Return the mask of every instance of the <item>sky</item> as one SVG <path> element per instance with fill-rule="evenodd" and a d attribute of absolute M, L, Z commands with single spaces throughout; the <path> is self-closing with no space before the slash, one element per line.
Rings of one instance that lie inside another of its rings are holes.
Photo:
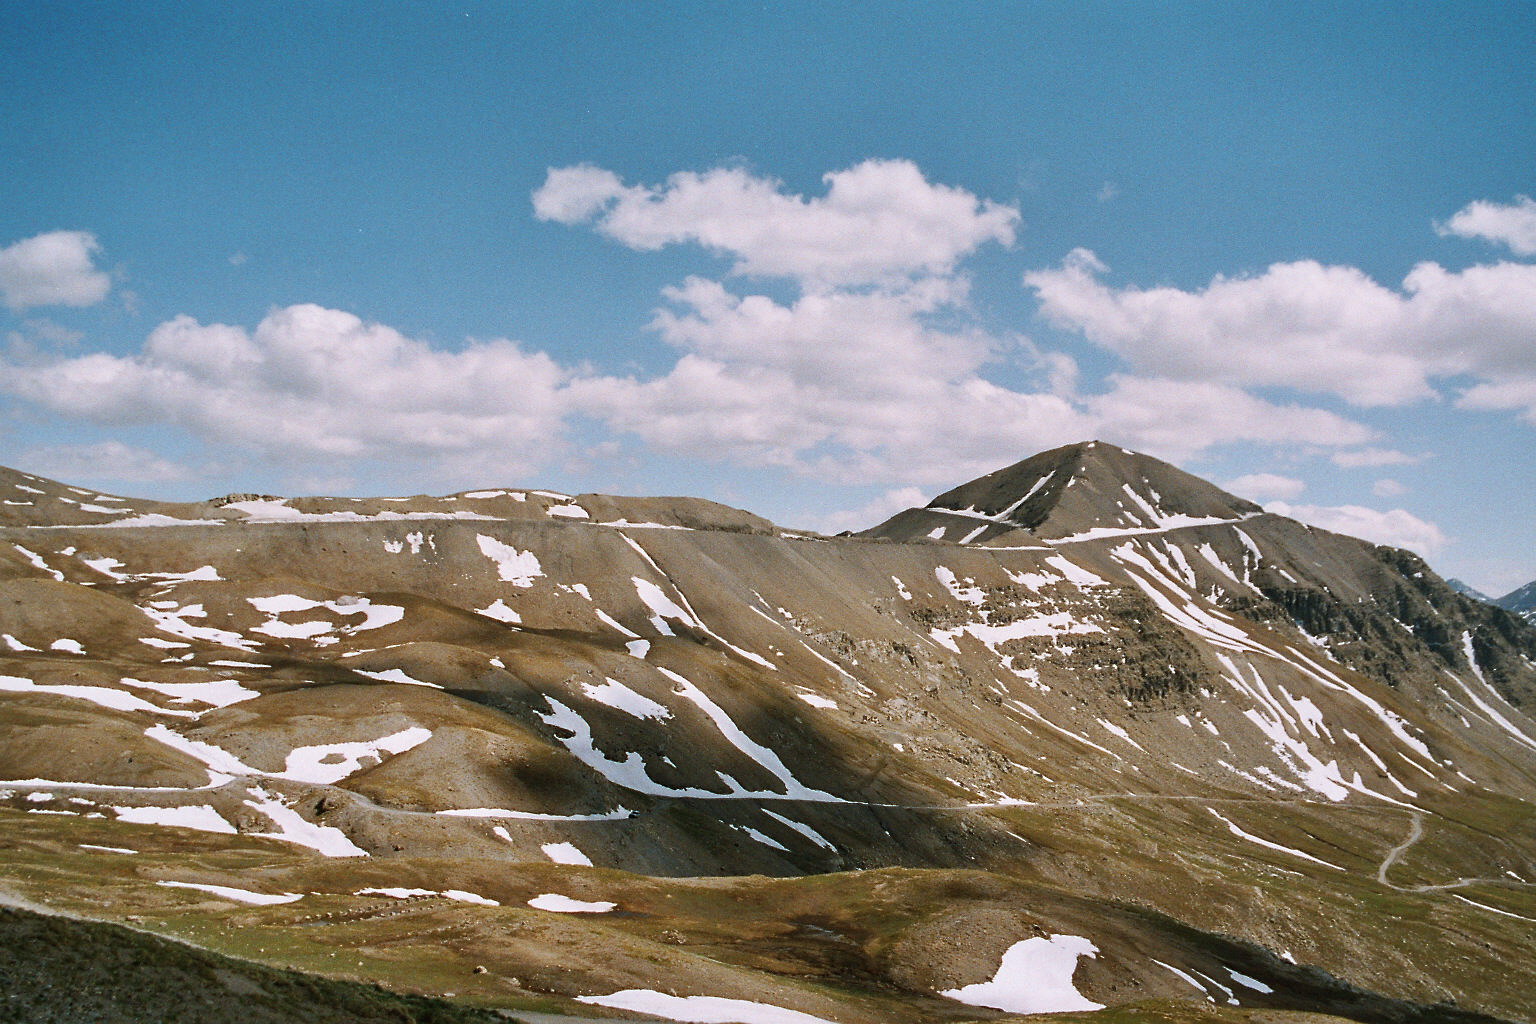
<path fill-rule="evenodd" d="M 117 493 L 183 501 L 231 492 L 401 494 L 508 485 L 714 498 L 798 528 L 862 529 L 968 479 L 1061 444 L 1097 438 L 1163 458 L 1285 515 L 1422 553 L 1436 569 L 1496 596 L 1536 578 L 1536 99 L 1536 3 L 434 3 L 10 3 L 0 11 L 0 464 Z"/>

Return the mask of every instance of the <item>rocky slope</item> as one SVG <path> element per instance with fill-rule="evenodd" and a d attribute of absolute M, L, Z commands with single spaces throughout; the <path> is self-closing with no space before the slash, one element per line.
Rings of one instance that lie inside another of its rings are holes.
<path fill-rule="evenodd" d="M 0 890 L 111 920 L 134 917 L 221 953 L 505 1009 L 697 1018 L 701 996 L 748 1020 L 774 1006 L 798 1021 L 936 1021 L 1112 1005 L 1150 1021 L 1210 1003 L 1334 1014 L 1356 1020 L 1536 1019 L 1528 981 L 1508 965 L 1536 961 L 1536 629 L 1511 613 L 1457 593 L 1414 556 L 1298 524 L 1148 457 L 1092 442 L 1047 452 L 967 484 L 856 537 L 819 538 L 699 499 L 611 497 L 510 489 L 367 500 L 236 495 L 190 506 L 143 502 L 0 471 Z"/>

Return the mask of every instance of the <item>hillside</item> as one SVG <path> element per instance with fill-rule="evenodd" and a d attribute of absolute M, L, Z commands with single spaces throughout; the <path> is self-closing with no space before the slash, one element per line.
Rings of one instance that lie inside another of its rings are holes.
<path fill-rule="evenodd" d="M 1417 556 L 1304 526 L 1143 455 L 1092 442 L 1046 452 L 962 486 L 855 537 L 818 538 L 700 499 L 572 495 L 518 488 L 366 499 L 238 495 L 183 506 L 108 495 L 9 470 L 0 479 L 0 891 L 108 922 L 129 920 L 223 955 L 517 1011 L 699 1018 L 702 996 L 716 1012 L 847 1023 L 995 1019 L 999 1012 L 1124 1007 L 1125 1020 L 1170 1020 L 1215 1005 L 1377 1020 L 1536 1020 L 1536 1000 L 1515 964 L 1536 961 L 1536 626 L 1447 586 Z"/>

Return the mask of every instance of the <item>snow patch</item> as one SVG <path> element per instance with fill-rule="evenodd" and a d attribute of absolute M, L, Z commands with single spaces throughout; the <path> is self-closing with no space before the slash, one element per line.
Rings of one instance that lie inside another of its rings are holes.
<path fill-rule="evenodd" d="M 552 861 L 559 864 L 579 866 L 593 866 L 592 860 L 571 842 L 546 843 L 541 846 L 542 852 Z"/>
<path fill-rule="evenodd" d="M 159 886 L 203 891 L 223 898 L 253 905 L 274 905 L 294 902 L 302 898 L 302 894 L 293 893 L 271 894 L 260 893 L 244 889 L 219 885 L 171 881 L 156 881 Z"/>
<path fill-rule="evenodd" d="M 939 992 L 943 996 L 971 1005 L 987 1007 L 1021 1014 L 1103 1010 L 1104 1005 L 1088 1000 L 1075 987 L 1072 979 L 1080 956 L 1096 957 L 1098 950 L 1087 938 L 1054 933 L 1050 938 L 1036 937 L 1015 943 L 1004 954 L 993 980 Z"/>
<path fill-rule="evenodd" d="M 698 995 L 681 997 L 647 989 L 626 989 L 603 996 L 577 996 L 579 1002 L 663 1017 L 693 1024 L 836 1024 L 825 1019 L 782 1007 L 746 1000 Z"/>
<path fill-rule="evenodd" d="M 611 901 L 584 901 L 554 893 L 545 893 L 528 900 L 527 905 L 536 909 L 558 913 L 606 913 L 612 911 L 618 905 Z"/>
<path fill-rule="evenodd" d="M 539 560 L 531 551 L 519 551 L 515 548 L 486 535 L 477 535 L 477 543 L 482 554 L 496 563 L 499 579 L 520 588 L 531 588 L 535 580 L 544 576 Z"/>

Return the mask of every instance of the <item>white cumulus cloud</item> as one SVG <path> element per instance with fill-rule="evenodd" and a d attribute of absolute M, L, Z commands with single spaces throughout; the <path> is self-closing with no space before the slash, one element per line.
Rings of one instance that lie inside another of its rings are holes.
<path fill-rule="evenodd" d="M 920 488 L 911 486 L 888 490 L 858 508 L 833 512 L 822 516 L 815 525 L 823 533 L 834 534 L 844 531 L 857 531 L 867 529 L 884 521 L 897 513 L 910 508 L 926 506 L 932 496 Z"/>
<path fill-rule="evenodd" d="M 146 449 L 111 440 L 93 444 L 36 446 L 23 451 L 19 461 L 30 469 L 50 478 L 75 482 L 115 481 L 141 483 L 178 481 L 187 479 L 192 475 L 188 467 L 160 456 Z"/>
<path fill-rule="evenodd" d="M 1501 411 L 1516 411 L 1525 422 L 1536 424 L 1536 375 L 1500 381 L 1480 383 L 1466 390 L 1458 400 L 1457 405 L 1462 408 Z"/>
<path fill-rule="evenodd" d="M 0 301 L 14 313 L 40 306 L 89 306 L 101 301 L 111 290 L 111 277 L 94 266 L 94 257 L 101 249 L 94 235 L 83 231 L 52 231 L 21 240 L 0 250 Z"/>
<path fill-rule="evenodd" d="M 1369 447 L 1360 449 L 1335 452 L 1330 458 L 1333 463 L 1343 468 L 1380 467 L 1391 465 L 1410 465 L 1422 461 L 1422 456 L 1415 456 L 1393 449 L 1385 449 L 1377 447 Z"/>
<path fill-rule="evenodd" d="M 1272 445 L 1306 444 L 1330 447 L 1360 444 L 1374 439 L 1376 433 L 1367 426 L 1325 410 L 1290 403 L 1280 404 L 1263 399 L 1237 387 L 1209 381 L 1111 375 L 1107 391 L 1083 400 L 1096 425 L 1093 435 L 1177 462 L 1219 444 L 1244 441 Z"/>
<path fill-rule="evenodd" d="M 565 409 L 561 393 L 568 375 L 545 354 L 527 353 L 507 340 L 470 342 L 455 352 L 440 351 L 383 325 L 367 323 L 349 313 L 308 304 L 274 310 L 252 330 L 180 317 L 157 326 L 138 353 L 124 357 L 97 353 L 43 363 L 0 365 L 0 388 L 56 413 L 108 424 L 160 423 L 176 425 L 207 441 L 289 458 L 401 458 L 429 463 L 451 475 L 456 463 L 526 468 L 543 463 L 560 440 Z"/>
<path fill-rule="evenodd" d="M 1357 505 L 1330 506 L 1294 505 L 1279 501 L 1268 504 L 1268 510 L 1330 531 L 1364 539 L 1376 544 L 1404 548 L 1430 558 L 1445 545 L 1447 539 L 1435 523 L 1418 518 L 1404 509 L 1381 511 Z"/>
<path fill-rule="evenodd" d="M 1251 500 L 1268 499 L 1290 499 L 1298 496 L 1305 490 L 1306 484 L 1301 480 L 1270 473 L 1257 473 L 1242 476 L 1232 480 L 1223 485 L 1224 489 L 1231 493 Z"/>
<path fill-rule="evenodd" d="M 963 189 L 929 182 L 915 164 L 905 160 L 871 160 L 825 175 L 826 195 L 811 197 L 786 193 L 781 182 L 734 167 L 672 174 L 662 186 L 627 185 L 613 172 L 587 165 L 550 169 L 543 185 L 532 194 L 536 216 L 566 224 L 590 223 L 601 233 L 637 250 L 656 250 L 668 244 L 691 242 L 735 260 L 735 274 L 790 278 L 817 286 L 879 284 L 919 276 L 947 276 L 962 257 L 986 242 L 1012 244 L 1019 215 L 1015 208 L 979 198 Z"/>
<path fill-rule="evenodd" d="M 1536 202 L 1526 195 L 1518 195 L 1512 203 L 1502 204 L 1485 200 L 1473 201 L 1456 213 L 1447 222 L 1436 226 L 1439 234 L 1482 239 L 1507 246 L 1512 251 L 1520 255 L 1536 255 Z"/>
<path fill-rule="evenodd" d="M 1494 382 L 1536 374 L 1536 266 L 1503 262 L 1453 272 L 1431 262 L 1413 268 L 1398 291 L 1379 284 L 1358 269 L 1303 261 L 1275 264 L 1255 277 L 1217 277 L 1204 289 L 1111 287 L 1102 280 L 1108 269 L 1087 249 L 1072 252 L 1059 268 L 1028 272 L 1023 280 L 1038 296 L 1041 313 L 1054 325 L 1077 332 L 1125 358 L 1135 368 L 1185 380 L 1207 380 L 1240 387 L 1281 386 L 1312 393 L 1334 395 L 1364 406 L 1396 405 L 1437 396 L 1430 378 L 1466 375 Z"/>

